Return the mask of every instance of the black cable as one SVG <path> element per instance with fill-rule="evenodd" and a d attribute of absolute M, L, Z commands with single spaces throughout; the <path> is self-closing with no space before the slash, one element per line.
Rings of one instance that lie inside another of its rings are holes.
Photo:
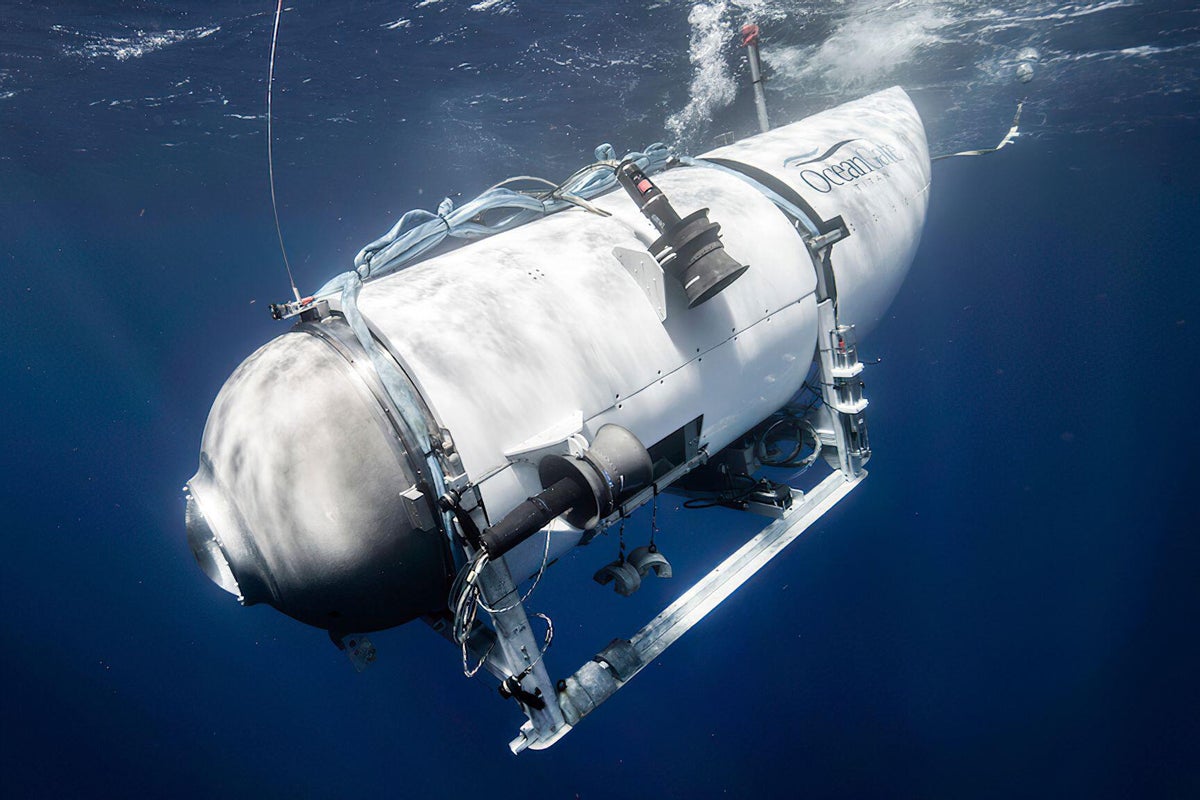
<path fill-rule="evenodd" d="M 743 502 L 754 494 L 762 482 L 754 480 L 748 476 L 733 476 L 726 474 L 730 485 L 727 489 L 718 491 L 712 498 L 693 498 L 683 502 L 682 507 L 690 509 L 703 509 Z M 742 477 L 751 481 L 751 485 L 744 490 L 734 490 L 732 483 L 733 477 Z"/>

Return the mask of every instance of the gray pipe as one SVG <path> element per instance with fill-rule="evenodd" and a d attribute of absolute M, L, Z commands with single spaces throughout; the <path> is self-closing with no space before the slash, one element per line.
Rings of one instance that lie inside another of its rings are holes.
<path fill-rule="evenodd" d="M 742 45 L 747 47 L 758 120 L 761 132 L 767 132 L 770 128 L 767 114 L 758 42 L 759 30 L 758 26 L 754 24 L 745 24 L 742 29 Z"/>

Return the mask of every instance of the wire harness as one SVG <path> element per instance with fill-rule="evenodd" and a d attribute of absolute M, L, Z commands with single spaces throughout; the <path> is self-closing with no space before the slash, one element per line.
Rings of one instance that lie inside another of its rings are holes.
<path fill-rule="evenodd" d="M 335 277 L 315 293 L 317 297 L 341 291 L 353 278 L 363 281 L 389 274 L 411 264 L 447 238 L 480 239 L 571 207 L 581 207 L 593 213 L 608 215 L 587 201 L 617 187 L 616 169 L 624 160 L 633 160 L 647 174 L 661 171 L 669 165 L 670 154 L 666 145 L 658 141 L 640 152 L 632 152 L 618 160 L 612 144 L 604 143 L 594 150 L 595 162 L 580 169 L 560 183 L 532 176 L 519 176 L 502 181 L 457 208 L 450 198 L 445 198 L 434 213 L 419 208 L 405 212 L 387 233 L 363 247 L 355 257 L 353 270 Z M 536 184 L 537 188 L 512 188 L 522 183 Z"/>

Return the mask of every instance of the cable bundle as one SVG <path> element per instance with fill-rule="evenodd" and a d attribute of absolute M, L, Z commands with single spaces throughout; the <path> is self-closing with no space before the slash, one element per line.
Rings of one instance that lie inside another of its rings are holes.
<path fill-rule="evenodd" d="M 614 148 L 606 142 L 595 149 L 596 162 L 581 169 L 560 183 L 529 176 L 521 176 L 502 181 L 456 209 L 450 198 L 444 199 L 435 213 L 419 209 L 407 211 L 386 234 L 362 248 L 354 259 L 354 273 L 363 281 L 391 273 L 413 262 L 447 238 L 480 239 L 575 205 L 607 216 L 587 201 L 617 187 L 615 169 L 619 163 Z M 644 152 L 630 152 L 623 160 L 632 159 L 647 174 L 666 169 L 670 152 L 662 142 L 650 145 Z M 349 275 L 344 273 L 326 283 L 315 295 L 321 296 L 341 291 Z M 513 189 L 509 186 L 522 181 L 540 184 L 542 188 L 526 190 Z"/>

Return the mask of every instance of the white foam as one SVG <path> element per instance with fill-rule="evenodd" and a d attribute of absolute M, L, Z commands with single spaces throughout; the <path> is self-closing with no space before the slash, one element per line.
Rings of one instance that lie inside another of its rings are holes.
<path fill-rule="evenodd" d="M 383 24 L 380 27 L 390 30 L 395 30 L 409 27 L 411 24 L 411 20 L 402 17 L 392 22 Z"/>
<path fill-rule="evenodd" d="M 970 6 L 961 17 L 964 22 L 993 20 L 978 30 L 981 34 L 1033 26 L 1036 23 L 1052 22 L 1057 23 L 1064 23 L 1101 12 L 1130 7 L 1137 4 L 1137 0 L 1106 0 L 1092 4 L 1069 4 L 1065 5 L 1049 2 L 1029 3 L 1017 9 L 1004 10 L 992 9 L 972 16 Z"/>
<path fill-rule="evenodd" d="M 818 47 L 795 47 L 764 51 L 764 58 L 771 67 L 791 80 L 801 81 L 819 77 L 829 84 L 843 88 L 855 88 L 876 83 L 917 57 L 922 50 L 943 41 L 940 30 L 954 21 L 945 8 L 945 4 L 867 1 L 851 4 L 845 18 Z"/>
<path fill-rule="evenodd" d="M 730 72 L 723 48 L 734 40 L 732 26 L 725 20 L 728 4 L 723 2 L 698 3 L 691 9 L 688 19 L 691 29 L 689 56 L 693 69 L 688 102 L 684 108 L 666 119 L 667 128 L 679 139 L 696 134 L 711 117 L 713 112 L 730 104 L 737 96 L 737 86 Z"/>
<path fill-rule="evenodd" d="M 84 44 L 78 47 L 65 47 L 66 54 L 90 59 L 109 58 L 121 61 L 140 57 L 180 42 L 205 38 L 219 31 L 221 26 L 201 27 L 184 30 L 169 30 L 157 32 L 134 31 L 130 36 L 115 36 L 105 37 L 92 34 L 71 31 L 60 25 L 56 25 L 51 28 L 57 32 L 73 34 L 85 40 Z"/>
<path fill-rule="evenodd" d="M 795 13 L 795 9 L 787 8 L 792 4 L 787 4 L 773 0 L 731 0 L 731 10 L 738 10 L 740 19 L 736 20 L 739 24 L 744 22 L 761 23 L 785 19 L 789 16 L 789 12 Z"/>
<path fill-rule="evenodd" d="M 1143 45 L 1111 50 L 1102 50 L 1079 53 L 1063 54 L 1055 58 L 1056 61 L 1076 62 L 1097 61 L 1110 61 L 1122 59 L 1142 59 L 1200 48 L 1200 41 L 1186 44 L 1167 47 L 1151 45 Z"/>

